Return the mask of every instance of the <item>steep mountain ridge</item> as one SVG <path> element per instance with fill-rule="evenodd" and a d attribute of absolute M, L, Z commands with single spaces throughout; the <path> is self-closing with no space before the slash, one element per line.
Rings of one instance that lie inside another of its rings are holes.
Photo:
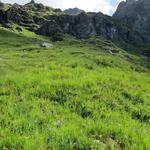
<path fill-rule="evenodd" d="M 126 23 L 127 24 L 132 28 L 133 28 L 140 33 L 149 41 L 150 39 L 150 31 L 149 26 L 150 28 L 150 0 L 128 0 L 124 2 L 122 2 L 120 3 L 116 12 L 114 13 L 113 18 L 115 18 L 122 22 Z"/>
<path fill-rule="evenodd" d="M 0 22 L 4 24 L 11 21 L 27 28 L 32 31 L 36 32 L 38 34 L 49 36 L 54 36 L 53 30 L 55 33 L 59 33 L 61 31 L 62 34 L 65 33 L 69 34 L 81 39 L 85 38 L 89 38 L 91 36 L 96 35 L 101 36 L 107 39 L 115 41 L 122 41 L 133 44 L 146 43 L 150 43 L 149 24 L 149 13 L 148 17 L 140 19 L 137 11 L 132 11 L 130 12 L 128 17 L 122 20 L 119 16 L 123 16 L 123 12 L 129 10 L 127 9 L 135 8 L 139 5 L 145 4 L 142 7 L 142 11 L 140 9 L 139 12 L 144 16 L 142 12 L 145 10 L 144 14 L 149 12 L 149 10 L 146 5 L 148 3 L 149 5 L 149 0 L 144 1 L 142 0 L 137 1 L 133 0 L 131 1 L 121 2 L 116 12 L 113 17 L 108 16 L 101 13 L 87 13 L 83 12 L 77 15 L 71 15 L 65 14 L 60 10 L 45 6 L 42 4 L 38 4 L 33 1 L 23 6 L 16 4 L 13 5 L 6 10 L 2 8 L 0 10 L 2 12 L 0 16 Z M 133 22 L 134 26 L 128 20 L 138 20 L 136 17 L 139 17 L 139 21 Z M 132 16 L 132 12 L 134 13 L 135 19 L 133 19 L 130 15 Z M 124 7 L 123 11 L 122 11 L 121 7 Z M 142 24 L 143 19 L 145 22 Z M 127 19 L 127 22 L 123 20 Z M 121 10 L 121 14 L 119 13 Z"/>

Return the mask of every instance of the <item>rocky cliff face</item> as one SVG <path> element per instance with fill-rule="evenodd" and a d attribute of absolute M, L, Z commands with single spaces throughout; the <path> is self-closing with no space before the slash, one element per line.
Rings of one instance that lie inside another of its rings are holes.
<path fill-rule="evenodd" d="M 54 20 L 64 33 L 68 33 L 77 37 L 78 38 L 87 38 L 92 35 L 98 35 L 111 40 L 121 40 L 132 43 L 149 43 L 150 41 L 150 28 L 149 30 L 150 22 L 150 0 L 128 0 L 125 2 L 121 2 L 116 12 L 113 17 L 106 16 L 101 13 L 82 13 L 78 15 L 74 16 L 66 15 L 54 16 L 50 16 L 49 15 L 48 20 Z M 45 28 L 43 27 L 41 26 L 41 28 Z M 42 34 L 44 33 L 39 33 Z"/>
<path fill-rule="evenodd" d="M 110 40 L 123 40 L 127 42 L 131 42 L 134 43 L 135 41 L 138 42 L 143 42 L 143 37 L 137 32 L 125 25 L 116 21 L 116 20 L 108 16 L 104 15 L 101 13 L 81 13 L 81 14 L 73 16 L 71 15 L 63 15 L 55 16 L 57 15 L 51 16 L 50 16 L 46 19 L 51 20 L 52 20 L 58 25 L 55 27 L 59 27 L 64 33 L 68 33 L 78 38 L 84 39 L 82 38 L 87 38 L 93 35 L 98 35 Z M 42 25 L 38 31 L 38 34 L 41 34 L 50 36 L 52 32 L 48 32 L 46 25 L 47 26 L 51 27 L 51 22 L 48 21 L 46 24 Z M 56 28 L 52 29 L 55 30 L 55 29 Z"/>
<path fill-rule="evenodd" d="M 150 42 L 150 28 L 149 30 L 150 22 L 150 12 L 149 6 L 150 0 L 128 0 L 125 2 L 121 2 L 116 12 L 113 17 L 108 16 L 101 13 L 87 13 L 83 12 L 77 15 L 73 15 L 63 14 L 60 10 L 56 10 L 49 7 L 45 7 L 44 5 L 35 3 L 33 0 L 31 2 L 23 6 L 16 4 L 13 5 L 6 10 L 0 8 L 0 23 L 4 23 L 10 21 L 12 21 L 18 24 L 26 27 L 30 30 L 34 31 L 39 34 L 44 35 L 51 36 L 55 36 L 55 32 L 58 36 L 58 33 L 66 33 L 74 36 L 81 39 L 91 37 L 89 36 L 96 35 L 101 36 L 105 38 L 110 40 L 123 41 L 131 43 L 146 43 Z"/>
<path fill-rule="evenodd" d="M 117 10 L 113 16 L 113 18 L 118 19 L 118 20 L 127 24 L 132 28 L 134 29 L 143 35 L 145 41 L 150 41 L 150 0 L 126 0 L 126 2 L 121 2 L 119 5 Z"/>
<path fill-rule="evenodd" d="M 54 16 L 50 16 L 49 15 L 48 20 L 54 20 L 57 24 L 62 30 L 65 33 L 67 33 L 77 37 L 78 38 L 86 38 L 92 35 L 96 35 L 96 33 L 94 25 L 94 20 L 92 19 L 94 19 L 92 14 L 81 13 L 81 14 L 73 16 L 71 15 L 66 15 Z M 42 25 L 41 28 L 43 28 Z"/>

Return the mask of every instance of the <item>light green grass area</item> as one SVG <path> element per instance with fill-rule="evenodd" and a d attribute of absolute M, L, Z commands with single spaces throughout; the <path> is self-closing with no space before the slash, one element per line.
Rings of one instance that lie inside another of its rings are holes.
<path fill-rule="evenodd" d="M 30 34 L 26 32 L 21 35 L 15 34 L 1 29 L 0 32 L 0 149 L 19 150 L 102 150 L 115 150 L 119 149 L 136 150 L 149 150 L 150 146 L 150 73 L 148 66 L 150 62 L 148 58 L 142 58 L 137 55 L 130 54 L 116 46 L 111 42 L 92 38 L 88 40 L 80 41 L 67 36 L 64 41 L 53 43 L 53 48 L 49 49 L 40 47 L 42 37 L 38 38 L 34 35 Z"/>

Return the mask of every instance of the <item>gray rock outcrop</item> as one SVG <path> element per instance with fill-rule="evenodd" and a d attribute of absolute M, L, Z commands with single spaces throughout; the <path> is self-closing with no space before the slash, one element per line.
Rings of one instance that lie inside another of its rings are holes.
<path fill-rule="evenodd" d="M 42 44 L 41 42 L 41 47 L 49 48 L 53 48 L 53 45 L 52 44 L 47 42 L 43 42 Z"/>
<path fill-rule="evenodd" d="M 38 35 L 39 34 L 46 35 L 51 35 L 52 36 L 56 34 L 57 33 L 61 33 L 62 31 L 59 25 L 53 20 L 51 20 L 47 21 L 44 25 L 43 23 L 42 27 L 37 30 Z"/>
<path fill-rule="evenodd" d="M 56 29 L 61 30 L 62 32 L 70 34 L 76 37 L 81 39 L 83 38 L 87 38 L 93 35 L 98 35 L 110 40 L 124 40 L 124 41 L 132 43 L 137 42 L 143 42 L 143 38 L 140 34 L 129 27 L 128 26 L 118 22 L 114 19 L 106 15 L 104 15 L 101 13 L 81 13 L 81 14 L 73 16 L 71 15 L 50 16 L 49 15 L 48 20 L 52 20 L 55 21 L 55 26 L 52 26 L 51 23 L 53 23 L 49 21 L 45 24 L 41 26 L 38 33 L 41 34 L 49 36 L 51 36 L 53 32 L 46 28 L 49 28 L 55 31 L 56 33 Z"/>
<path fill-rule="evenodd" d="M 23 6 L 16 4 L 13 5 L 6 10 L 0 8 L 0 23 L 2 24 L 11 21 L 18 24 L 22 26 L 26 26 L 30 30 L 35 32 L 38 34 L 44 35 L 52 37 L 54 41 L 58 40 L 62 40 L 63 37 L 62 34 L 65 33 L 69 34 L 81 39 L 88 38 L 93 35 L 98 35 L 110 40 L 117 41 L 124 41 L 132 44 L 139 43 L 149 43 L 150 41 L 150 0 L 128 0 L 119 4 L 118 8 L 113 17 L 108 16 L 101 13 L 87 13 L 83 12 L 76 15 L 70 15 L 61 13 L 61 10 L 56 10 L 60 13 L 55 14 L 55 10 L 51 15 L 45 16 L 45 12 L 49 12 L 50 7 L 46 7 L 42 4 L 38 4 L 33 1 Z"/>
<path fill-rule="evenodd" d="M 150 0 L 126 0 L 125 2 L 121 2 L 118 7 L 116 12 L 114 13 L 113 18 L 114 18 L 120 21 L 129 25 L 130 27 L 131 28 L 139 32 L 143 37 L 145 42 L 150 42 Z"/>

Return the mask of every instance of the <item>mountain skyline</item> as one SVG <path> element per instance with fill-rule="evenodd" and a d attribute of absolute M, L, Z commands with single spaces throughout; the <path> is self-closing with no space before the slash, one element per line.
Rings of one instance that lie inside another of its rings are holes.
<path fill-rule="evenodd" d="M 124 1 L 122 0 L 89 0 L 88 2 L 85 0 L 68 0 L 70 1 L 66 0 L 35 0 L 35 2 L 40 3 L 44 3 L 42 4 L 47 5 L 55 8 L 59 8 L 63 10 L 70 8 L 74 8 L 76 7 L 83 10 L 87 12 L 91 11 L 92 12 L 99 12 L 99 11 L 103 13 L 108 15 L 112 15 L 116 9 L 120 1 Z M 10 4 L 16 3 L 21 4 L 25 4 L 31 1 L 29 0 L 2 0 L 2 2 L 7 3 L 12 3 Z"/>

